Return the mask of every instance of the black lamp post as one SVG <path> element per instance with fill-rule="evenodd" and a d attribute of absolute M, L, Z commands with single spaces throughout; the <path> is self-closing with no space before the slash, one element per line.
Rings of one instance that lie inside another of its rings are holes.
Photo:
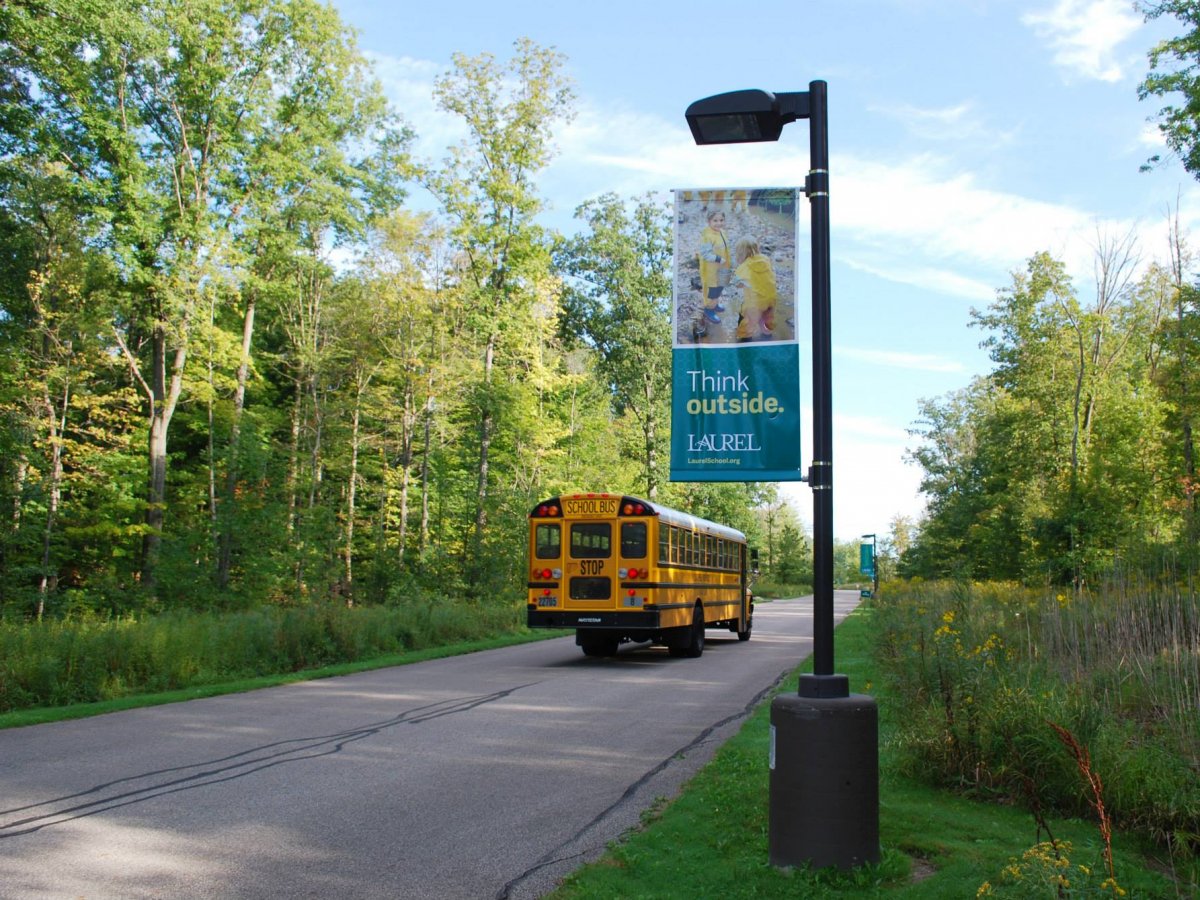
<path fill-rule="evenodd" d="M 697 145 L 777 141 L 785 124 L 808 118 L 810 125 L 810 169 L 803 185 L 810 202 L 811 224 L 813 431 L 814 458 L 807 479 L 813 491 L 814 547 L 814 626 L 813 673 L 801 676 L 797 696 L 779 696 L 773 701 L 771 721 L 770 856 L 771 864 L 851 867 L 879 861 L 878 822 L 878 712 L 871 697 L 850 694 L 848 677 L 834 672 L 833 524 L 830 237 L 827 109 L 827 83 L 813 80 L 806 92 L 775 93 L 759 90 L 740 90 L 692 102 L 685 115 Z"/>

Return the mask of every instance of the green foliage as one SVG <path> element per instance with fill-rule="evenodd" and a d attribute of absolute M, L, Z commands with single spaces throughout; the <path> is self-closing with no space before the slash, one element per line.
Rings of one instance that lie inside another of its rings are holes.
<path fill-rule="evenodd" d="M 1198 125 L 1195 98 L 1200 96 L 1200 69 L 1196 61 L 1200 52 L 1200 8 L 1194 0 L 1144 0 L 1138 5 L 1149 20 L 1171 15 L 1186 29 L 1182 35 L 1159 42 L 1149 53 L 1150 71 L 1138 88 L 1139 99 L 1181 97 L 1183 102 L 1168 104 L 1157 111 L 1158 126 L 1168 146 L 1181 160 L 1185 169 L 1195 177 L 1200 175 L 1200 144 L 1197 140 Z M 1155 157 L 1149 162 L 1156 163 L 1160 160 Z"/>
<path fill-rule="evenodd" d="M 924 471 L 921 488 L 929 497 L 928 515 L 902 563 L 904 572 L 929 577 L 992 578 L 1084 584 L 1108 570 L 1116 558 L 1156 547 L 1184 546 L 1193 516 L 1187 501 L 1188 453 L 1181 454 L 1176 419 L 1190 420 L 1190 397 L 1163 376 L 1174 365 L 1187 365 L 1195 345 L 1172 340 L 1167 311 L 1184 293 L 1156 266 L 1134 282 L 1132 239 L 1099 236 L 1095 300 L 1082 305 L 1062 263 L 1045 254 L 1036 255 L 987 310 L 974 312 L 975 323 L 986 330 L 994 371 L 941 400 L 923 401 L 915 434 L 923 440 L 911 455 Z"/>
<path fill-rule="evenodd" d="M 1195 851 L 1194 835 L 1200 832 L 1200 791 L 1193 774 L 1200 752 L 1200 699 L 1193 689 L 1200 671 L 1196 627 L 1200 610 L 1196 595 L 1168 584 L 1112 582 L 1096 593 L 1040 592 L 1005 583 L 933 583 L 888 583 L 875 607 L 876 655 L 893 699 L 903 772 L 978 795 L 1015 801 L 1041 815 L 1049 810 L 1088 817 L 1091 801 L 1082 789 L 1077 765 L 1052 727 L 1061 727 L 1090 752 L 1091 768 L 1102 776 L 1104 804 L 1113 821 L 1185 856 Z"/>
<path fill-rule="evenodd" d="M 563 56 L 526 39 L 516 41 L 510 60 L 456 55 L 434 91 L 437 105 L 466 126 L 467 138 L 439 163 L 409 161 L 410 134 L 386 104 L 350 34 L 332 8 L 310 0 L 201 0 L 193 4 L 52 0 L 0 8 L 0 283 L 0 621 L 62 624 L 197 613 L 253 615 L 267 607 L 375 607 L 435 593 L 505 610 L 522 592 L 528 511 L 538 499 L 564 490 L 657 493 L 667 503 L 759 535 L 754 508 L 773 494 L 770 485 L 661 485 L 667 442 L 670 219 L 650 198 L 601 197 L 580 209 L 585 233 L 568 241 L 539 226 L 539 176 L 553 156 L 555 131 L 574 114 Z M 401 209 L 408 180 L 421 182 L 439 201 L 436 216 Z M 295 658 L 306 665 L 327 653 L 322 645 L 297 622 Z"/>
<path fill-rule="evenodd" d="M 669 328 L 671 222 L 668 209 L 644 196 L 630 211 L 616 195 L 606 194 L 581 206 L 575 214 L 589 226 L 589 232 L 561 242 L 554 257 L 566 280 L 559 334 L 566 347 L 595 354 L 597 368 L 610 386 L 614 416 L 628 415 L 640 426 L 641 440 L 635 458 L 644 472 L 644 496 L 656 500 L 662 476 L 660 469 L 669 451 L 671 344 Z"/>
<path fill-rule="evenodd" d="M 517 632 L 523 623 L 519 604 L 469 604 L 425 594 L 390 605 L 349 609 L 337 604 L 284 607 L 262 606 L 250 611 L 227 613 L 175 613 L 114 619 L 85 618 L 33 624 L 0 622 L 0 711 L 93 702 L 307 669 Z"/>

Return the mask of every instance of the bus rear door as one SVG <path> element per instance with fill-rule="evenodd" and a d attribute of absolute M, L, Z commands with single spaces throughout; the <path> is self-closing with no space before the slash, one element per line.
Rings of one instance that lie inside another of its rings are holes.
<path fill-rule="evenodd" d="M 596 518 L 570 521 L 566 537 L 567 547 L 565 563 L 567 609 L 582 612 L 586 611 L 607 612 L 615 609 L 616 589 L 616 554 L 614 548 L 614 520 Z M 581 627 L 589 624 L 582 616 L 579 620 Z"/>

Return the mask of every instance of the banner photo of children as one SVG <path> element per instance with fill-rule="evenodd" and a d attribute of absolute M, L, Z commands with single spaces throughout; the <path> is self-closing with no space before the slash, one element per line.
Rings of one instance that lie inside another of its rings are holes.
<path fill-rule="evenodd" d="M 797 248 L 799 190 L 795 188 L 737 188 L 675 191 L 675 231 L 673 297 L 673 346 L 703 345 L 714 346 L 764 342 L 791 342 L 796 340 Z"/>

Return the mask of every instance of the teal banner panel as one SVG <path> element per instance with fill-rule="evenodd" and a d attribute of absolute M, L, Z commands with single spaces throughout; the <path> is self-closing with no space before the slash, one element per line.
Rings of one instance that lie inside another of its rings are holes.
<path fill-rule="evenodd" d="M 869 576 L 874 576 L 875 569 L 874 550 L 873 544 L 860 544 L 860 573 Z"/>
<path fill-rule="evenodd" d="M 796 342 L 734 345 L 675 347 L 672 352 L 673 382 L 670 475 L 672 481 L 802 481 L 800 434 L 799 348 Z"/>

